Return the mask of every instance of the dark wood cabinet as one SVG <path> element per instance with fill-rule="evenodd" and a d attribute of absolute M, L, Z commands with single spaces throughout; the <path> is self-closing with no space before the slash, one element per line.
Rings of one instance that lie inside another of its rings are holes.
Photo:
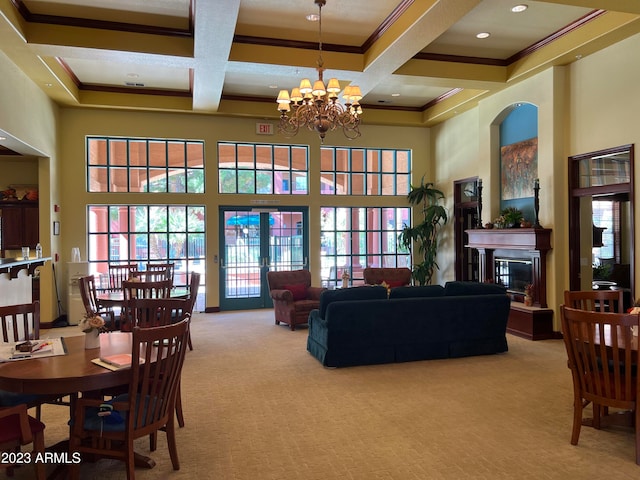
<path fill-rule="evenodd" d="M 1 246 L 2 250 L 18 250 L 24 246 L 28 246 L 33 249 L 39 241 L 39 208 L 37 202 L 4 202 L 0 203 L 1 239 Z"/>

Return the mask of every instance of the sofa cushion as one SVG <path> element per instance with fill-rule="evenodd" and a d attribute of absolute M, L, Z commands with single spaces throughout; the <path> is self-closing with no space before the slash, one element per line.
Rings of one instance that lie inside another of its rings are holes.
<path fill-rule="evenodd" d="M 304 284 L 293 284 L 291 285 L 284 285 L 282 289 L 291 291 L 294 301 L 303 300 L 307 298 L 307 286 Z"/>
<path fill-rule="evenodd" d="M 502 285 L 487 283 L 482 283 L 466 281 L 451 281 L 446 283 L 444 288 L 445 292 L 445 296 L 476 295 L 502 294 L 506 294 L 506 288 Z"/>
<path fill-rule="evenodd" d="M 322 292 L 320 299 L 320 318 L 324 318 L 329 304 L 338 301 L 387 299 L 387 288 L 380 286 L 362 286 L 343 289 L 329 290 Z"/>
<path fill-rule="evenodd" d="M 429 285 L 427 286 L 407 286 L 392 288 L 389 297 L 390 299 L 401 298 L 410 298 L 433 297 L 445 296 L 445 289 L 440 285 Z"/>

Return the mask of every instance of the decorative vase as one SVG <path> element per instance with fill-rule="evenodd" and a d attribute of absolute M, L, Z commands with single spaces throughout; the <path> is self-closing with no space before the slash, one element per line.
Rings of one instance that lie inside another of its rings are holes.
<path fill-rule="evenodd" d="M 97 329 L 93 329 L 90 331 L 85 333 L 85 349 L 94 349 L 100 347 L 100 336 L 99 338 L 100 333 Z"/>
<path fill-rule="evenodd" d="M 525 295 L 524 300 L 524 305 L 527 306 L 532 306 L 533 304 L 533 297 L 529 295 Z"/>

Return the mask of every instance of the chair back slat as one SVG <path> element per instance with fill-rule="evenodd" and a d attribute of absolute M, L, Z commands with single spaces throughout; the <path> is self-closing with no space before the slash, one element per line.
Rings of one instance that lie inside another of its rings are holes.
<path fill-rule="evenodd" d="M 150 281 L 142 281 L 126 280 L 122 282 L 123 298 L 125 301 L 132 298 L 164 298 L 169 297 L 171 286 L 170 280 Z"/>
<path fill-rule="evenodd" d="M 132 275 L 132 273 L 138 271 L 137 264 L 132 263 L 130 264 L 110 264 L 108 268 L 109 284 L 109 289 L 112 291 L 117 291 L 122 289 L 122 285 L 124 281 L 128 280 Z"/>
<path fill-rule="evenodd" d="M 623 290 L 591 290 L 589 291 L 565 291 L 564 296 L 564 303 L 567 307 L 591 311 L 596 311 L 614 313 L 624 313 Z"/>
<path fill-rule="evenodd" d="M 172 324 L 183 319 L 188 313 L 190 316 L 190 309 L 191 303 L 189 299 L 173 298 L 133 298 L 124 301 L 121 313 L 121 329 L 124 331 L 132 331 L 134 327 L 148 328 Z"/>
<path fill-rule="evenodd" d="M 149 328 L 135 327 L 133 331 L 133 358 L 140 358 L 145 360 L 137 365 L 134 361 L 131 370 L 131 379 L 128 397 L 134 414 L 127 417 L 128 427 L 131 431 L 140 429 L 152 431 L 162 427 L 169 421 L 169 417 L 173 415 L 180 377 L 186 351 L 190 320 L 190 316 L 186 314 L 185 318 L 175 324 Z"/>
<path fill-rule="evenodd" d="M 146 272 L 153 272 L 161 275 L 164 279 L 169 280 L 173 283 L 174 281 L 175 263 L 171 262 L 163 263 L 159 263 L 149 262 L 146 266 Z"/>
<path fill-rule="evenodd" d="M 4 343 L 39 339 L 40 325 L 40 305 L 38 300 L 32 303 L 0 307 L 0 318 L 2 325 L 2 340 Z"/>
<path fill-rule="evenodd" d="M 634 326 L 637 330 L 640 317 L 636 314 L 605 313 L 590 311 L 561 306 L 563 335 L 574 380 L 574 388 L 578 387 L 581 398 L 602 406 L 634 410 L 637 396 L 637 370 L 640 358 L 638 351 L 638 337 L 634 335 Z"/>
<path fill-rule="evenodd" d="M 79 278 L 78 283 L 81 296 L 85 310 L 87 315 L 96 314 L 99 309 L 98 307 L 97 292 L 95 284 L 95 277 L 92 275 Z"/>
<path fill-rule="evenodd" d="M 193 272 L 190 274 L 189 289 L 189 293 L 188 298 L 190 302 L 190 308 L 189 313 L 193 313 L 194 308 L 197 300 L 198 293 L 200 288 L 201 274 L 197 272 Z"/>

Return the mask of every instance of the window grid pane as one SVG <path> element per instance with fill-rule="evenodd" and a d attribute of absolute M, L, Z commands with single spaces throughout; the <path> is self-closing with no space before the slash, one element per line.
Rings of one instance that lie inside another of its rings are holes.
<path fill-rule="evenodd" d="M 367 208 L 321 207 L 321 273 L 323 286 L 334 288 L 342 284 L 341 276 L 346 269 L 350 276 L 350 285 L 364 285 L 363 270 L 367 267 L 411 267 L 411 254 L 398 243 L 398 238 L 405 224 L 410 225 L 410 208 L 378 207 Z"/>
<path fill-rule="evenodd" d="M 245 194 L 308 195 L 308 147 L 282 145 L 218 143 L 219 193 Z"/>
<path fill-rule="evenodd" d="M 328 195 L 365 195 L 388 196 L 405 196 L 409 193 L 411 163 L 410 162 L 410 151 L 406 150 L 382 149 L 350 149 L 342 147 L 321 147 L 321 194 Z"/>
<path fill-rule="evenodd" d="M 204 284 L 205 235 L 205 207 L 201 205 L 115 205 L 111 206 L 97 205 L 88 205 L 88 256 L 91 274 L 96 275 L 98 288 L 108 288 L 108 264 L 137 263 L 139 270 L 145 270 L 149 261 L 160 260 L 175 264 L 174 285 L 178 287 L 187 287 L 191 271 L 201 272 L 201 283 Z"/>
<path fill-rule="evenodd" d="M 87 165 L 87 192 L 137 192 L 204 193 L 204 142 L 198 141 L 116 138 L 100 137 L 87 137 L 86 157 Z M 187 182 L 187 178 L 194 180 Z"/>

